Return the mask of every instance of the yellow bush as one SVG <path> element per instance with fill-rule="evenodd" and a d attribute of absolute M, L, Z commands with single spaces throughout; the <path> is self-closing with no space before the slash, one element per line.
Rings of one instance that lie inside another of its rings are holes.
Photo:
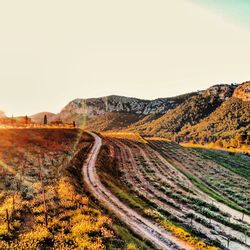
<path fill-rule="evenodd" d="M 134 245 L 136 244 L 130 243 L 129 243 L 126 248 L 128 250 L 138 250 L 138 248 Z"/>
<path fill-rule="evenodd" d="M 39 225 L 37 225 L 33 230 L 33 231 L 27 233 L 20 236 L 20 240 L 21 239 L 24 241 L 36 242 L 40 242 L 44 240 L 50 236 L 50 233 L 46 227 Z"/>
<path fill-rule="evenodd" d="M 33 213 L 35 214 L 39 214 L 44 213 L 44 205 L 43 204 L 39 204 L 41 205 L 32 208 Z"/>
<path fill-rule="evenodd" d="M 44 215 L 40 215 L 35 217 L 36 222 L 41 224 L 44 223 L 45 219 Z"/>
<path fill-rule="evenodd" d="M 106 247 L 102 244 L 102 240 L 98 238 L 94 241 L 87 237 L 80 237 L 82 238 L 77 238 L 76 241 L 78 245 L 78 249 L 81 250 L 79 249 L 89 250 L 87 249 L 96 250 L 104 250 L 105 248 Z"/>
<path fill-rule="evenodd" d="M 65 178 L 61 178 L 59 182 L 58 192 L 60 199 L 70 200 L 74 200 L 74 197 L 76 197 L 76 195 L 75 191 L 73 187 L 69 182 L 67 179 L 68 178 L 63 177 Z"/>
<path fill-rule="evenodd" d="M 213 246 L 210 246 L 206 244 L 202 241 L 197 238 L 198 237 L 193 236 L 182 228 L 176 226 L 169 221 L 167 220 L 161 220 L 161 224 L 168 230 L 172 232 L 175 236 L 183 240 L 189 244 L 195 247 L 195 249 L 202 250 L 218 250 L 218 248 Z"/>
<path fill-rule="evenodd" d="M 0 224 L 0 237 L 8 234 L 7 227 L 6 223 L 2 224 Z"/>
<path fill-rule="evenodd" d="M 0 248 L 1 250 L 8 249 L 9 249 L 9 244 L 5 242 L 0 240 Z"/>
<path fill-rule="evenodd" d="M 18 241 L 7 242 L 0 244 L 0 250 L 2 246 L 5 246 L 1 249 L 25 250 L 27 249 L 31 250 L 42 249 L 43 247 L 47 247 L 47 241 L 53 239 L 53 245 L 52 249 L 61 249 L 66 250 L 79 249 L 77 250 L 87 249 L 100 250 L 106 248 L 102 240 L 113 237 L 113 233 L 107 226 L 111 226 L 111 220 L 105 216 L 98 210 L 88 206 L 88 198 L 77 193 L 74 187 L 70 182 L 66 176 L 60 179 L 59 183 L 53 186 L 47 186 L 45 192 L 46 200 L 46 204 L 48 208 L 49 217 L 48 228 L 44 227 L 44 209 L 42 201 L 42 194 L 40 189 L 38 193 L 29 203 L 25 202 L 22 204 L 30 207 L 35 219 L 34 227 L 32 231 L 25 232 L 18 237 Z M 6 207 L 11 211 L 12 207 L 12 197 L 7 197 L 0 208 L 0 220 L 4 221 L 6 214 Z M 6 223 L 0 223 L 0 236 L 8 234 Z M 15 220 L 11 225 L 12 228 L 19 228 L 21 225 L 19 221 Z M 15 205 L 18 209 L 21 206 Z M 38 184 L 36 188 L 40 188 Z"/>
<path fill-rule="evenodd" d="M 91 224 L 87 222 L 82 222 L 80 223 L 79 223 L 72 227 L 72 235 L 76 237 L 80 237 L 96 229 L 95 228 L 92 224 Z"/>
<path fill-rule="evenodd" d="M 144 213 L 152 218 L 157 219 L 159 218 L 159 213 L 156 211 L 152 209 L 146 209 L 145 208 Z"/>
<path fill-rule="evenodd" d="M 18 230 L 20 228 L 21 224 L 21 222 L 17 220 L 16 219 L 13 223 L 12 221 L 12 227 L 16 230 Z"/>
<path fill-rule="evenodd" d="M 13 202 L 13 198 L 11 195 L 11 197 L 7 197 L 4 201 L 3 203 L 0 207 L 0 217 L 5 217 L 6 215 L 6 209 L 8 209 L 9 213 L 10 216 L 12 211 L 13 205 L 12 207 Z M 17 194 L 14 196 L 15 198 L 15 209 L 16 211 L 20 209 L 22 206 L 22 199 L 20 195 L 21 194 Z"/>

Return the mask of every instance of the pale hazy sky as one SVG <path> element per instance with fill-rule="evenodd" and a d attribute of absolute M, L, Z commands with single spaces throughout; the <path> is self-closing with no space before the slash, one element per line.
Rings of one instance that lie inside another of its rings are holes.
<path fill-rule="evenodd" d="M 159 97 L 166 97 L 206 88 L 214 84 L 238 82 L 250 80 L 250 0 L 128 0 L 124 1 L 116 0 L 80 0 L 68 1 L 60 0 L 26 1 L 0 0 L 0 108 L 10 115 L 30 114 L 42 111 L 48 111 L 57 112 L 72 99 L 103 96 L 114 94 L 151 99 Z"/>

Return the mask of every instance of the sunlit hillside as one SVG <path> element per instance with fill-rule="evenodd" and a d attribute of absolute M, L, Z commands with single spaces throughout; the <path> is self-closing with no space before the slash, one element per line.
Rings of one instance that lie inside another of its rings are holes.
<path fill-rule="evenodd" d="M 94 208 L 89 203 L 89 198 L 84 192 L 80 176 L 82 163 L 79 159 L 84 160 L 87 156 L 93 140 L 90 136 L 77 130 L 39 129 L 35 130 L 27 129 L 12 129 L 8 130 L 2 129 L 0 132 L 1 143 L 0 148 L 0 174 L 1 178 L 0 187 L 0 249 L 103 249 L 109 240 L 113 238 L 113 232 L 111 228 L 111 219 L 103 214 L 98 208 Z"/>

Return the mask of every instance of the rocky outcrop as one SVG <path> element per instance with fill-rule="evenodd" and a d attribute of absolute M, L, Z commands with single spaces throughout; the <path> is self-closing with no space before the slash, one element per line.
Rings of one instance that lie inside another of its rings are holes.
<path fill-rule="evenodd" d="M 243 101 L 250 101 L 250 81 L 246 82 L 242 84 L 236 88 L 233 94 L 233 97 L 240 99 Z"/>
<path fill-rule="evenodd" d="M 213 97 L 218 98 L 223 101 L 226 100 L 231 97 L 237 85 L 235 85 L 231 84 L 231 85 L 222 84 L 220 85 L 215 85 L 211 87 L 206 90 L 201 92 L 204 97 Z"/>
<path fill-rule="evenodd" d="M 105 97 L 98 98 L 82 99 L 76 99 L 72 101 L 62 109 L 62 110 L 54 119 L 65 121 L 69 121 L 70 118 L 75 117 L 79 115 L 84 115 L 89 118 L 90 118 L 107 113 L 114 112 L 123 112 L 136 114 L 141 115 L 148 115 L 157 113 L 160 114 L 165 114 L 169 110 L 176 108 L 179 104 L 186 100 L 191 95 L 195 95 L 194 93 L 184 96 L 180 97 L 166 98 L 162 98 L 154 100 L 145 100 L 134 98 L 113 95 Z M 208 96 L 210 97 L 212 96 L 223 101 L 232 96 L 233 90 L 234 92 L 235 85 L 216 85 L 206 90 L 196 94 L 200 94 L 204 97 Z"/>
<path fill-rule="evenodd" d="M 176 107 L 180 102 L 181 97 L 176 99 L 174 98 L 163 98 L 150 101 L 151 100 L 143 100 L 134 98 L 113 95 L 111 96 L 103 97 L 99 98 L 83 99 L 76 99 L 72 101 L 62 109 L 62 111 L 55 117 L 52 119 L 59 119 L 65 121 L 69 121 L 70 118 L 72 118 L 72 113 L 74 118 L 79 115 L 84 115 L 90 118 L 107 113 L 116 112 L 123 112 L 141 115 L 146 115 L 154 113 L 164 113 L 168 110 Z"/>

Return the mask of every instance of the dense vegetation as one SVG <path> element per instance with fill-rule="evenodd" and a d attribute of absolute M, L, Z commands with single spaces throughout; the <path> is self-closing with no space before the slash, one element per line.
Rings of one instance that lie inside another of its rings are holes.
<path fill-rule="evenodd" d="M 130 126 L 129 131 L 138 131 L 144 135 L 151 136 L 158 136 L 163 137 L 180 142 L 190 142 L 198 144 L 202 144 L 217 143 L 213 146 L 224 148 L 230 147 L 235 148 L 247 147 L 250 143 L 250 102 L 245 100 L 248 94 L 248 90 L 250 83 L 246 83 L 235 89 L 246 87 L 246 93 L 241 96 L 240 95 L 229 97 L 232 95 L 233 87 L 224 87 L 227 89 L 218 90 L 218 92 L 212 92 L 213 87 L 209 90 L 188 98 L 185 102 L 181 104 L 174 109 L 169 111 L 164 115 L 156 119 L 152 119 L 148 121 L 144 117 L 144 123 L 137 122 L 137 123 Z"/>
<path fill-rule="evenodd" d="M 191 126 L 196 124 L 203 118 L 209 115 L 213 111 L 220 105 L 221 101 L 210 96 L 205 96 L 198 95 L 193 97 L 192 97 L 176 108 L 176 109 L 168 111 L 167 113 L 158 119 L 148 124 L 145 124 L 138 128 L 141 133 L 148 135 L 148 134 L 153 135 L 171 135 L 180 131 L 185 125 L 190 124 Z"/>
<path fill-rule="evenodd" d="M 243 144 L 250 144 L 250 102 L 245 102 L 237 98 L 231 98 L 226 101 L 208 117 L 195 126 L 188 126 L 184 127 L 177 137 L 183 140 L 187 141 L 191 139 L 198 143 L 214 142 L 220 140 L 222 144 L 223 142 L 225 147 L 228 146 L 239 147 Z"/>
<path fill-rule="evenodd" d="M 220 165 L 245 178 L 249 180 L 250 180 L 250 157 L 240 154 L 234 154 L 222 151 L 205 149 L 195 148 L 194 150 L 199 153 L 199 154 L 205 158 L 215 162 Z"/>

